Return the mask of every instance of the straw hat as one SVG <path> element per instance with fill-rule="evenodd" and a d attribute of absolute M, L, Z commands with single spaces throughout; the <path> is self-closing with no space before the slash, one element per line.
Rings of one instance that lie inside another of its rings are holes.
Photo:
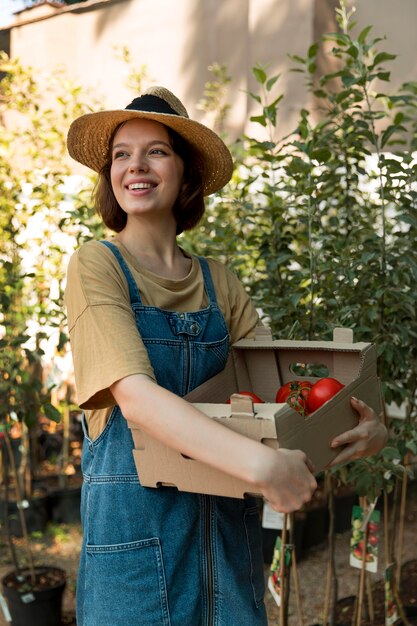
<path fill-rule="evenodd" d="M 157 121 L 171 128 L 186 140 L 199 154 L 201 158 L 204 195 L 208 195 L 222 188 L 231 178 L 233 167 L 232 158 L 228 149 L 218 135 L 202 124 L 189 118 L 187 111 L 179 99 L 164 87 L 155 86 L 150 88 L 142 95 L 136 98 L 124 109 L 97 112 L 86 114 L 78 118 L 71 124 L 68 134 L 67 141 L 68 151 L 72 158 L 96 171 L 100 172 L 107 160 L 112 135 L 118 125 L 128 120 L 135 119 L 148 119 Z"/>

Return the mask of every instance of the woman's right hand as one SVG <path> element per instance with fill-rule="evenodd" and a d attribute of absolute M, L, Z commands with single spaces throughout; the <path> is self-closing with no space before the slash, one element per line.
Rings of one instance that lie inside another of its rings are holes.
<path fill-rule="evenodd" d="M 284 513 L 288 513 L 298 510 L 311 499 L 317 487 L 317 483 L 313 473 L 315 469 L 305 454 L 299 450 L 277 449 L 267 448 L 268 452 L 265 456 L 262 476 L 260 480 L 260 485 L 263 496 L 274 510 Z"/>

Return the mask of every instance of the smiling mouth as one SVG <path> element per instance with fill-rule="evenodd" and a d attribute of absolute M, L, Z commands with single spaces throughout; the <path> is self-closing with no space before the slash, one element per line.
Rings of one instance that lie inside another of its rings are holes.
<path fill-rule="evenodd" d="M 128 184 L 128 189 L 131 190 L 136 190 L 151 189 L 155 187 L 155 185 L 150 183 L 133 183 L 129 185 Z"/>

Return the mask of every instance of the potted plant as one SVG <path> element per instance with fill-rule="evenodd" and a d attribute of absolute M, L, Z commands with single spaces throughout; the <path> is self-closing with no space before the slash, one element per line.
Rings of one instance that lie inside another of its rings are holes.
<path fill-rule="evenodd" d="M 34 622 L 49 626 L 56 626 L 60 618 L 62 596 L 65 586 L 65 572 L 57 568 L 34 564 L 27 527 L 25 512 L 28 502 L 27 484 L 21 481 L 10 434 L 14 426 L 21 426 L 23 432 L 30 427 L 42 412 L 51 419 L 59 419 L 59 413 L 49 402 L 50 393 L 43 386 L 37 375 L 37 364 L 41 354 L 35 343 L 34 347 L 30 347 L 30 336 L 26 330 L 31 316 L 31 302 L 25 298 L 25 285 L 28 277 L 23 268 L 17 234 L 18 224 L 12 219 L 18 197 L 18 186 L 13 184 L 14 176 L 8 163 L 1 164 L 0 190 L 2 198 L 0 254 L 1 261 L 0 274 L 0 308 L 1 312 L 0 331 L 0 412 L 1 484 L 4 496 L 2 508 L 2 525 L 7 536 L 13 568 L 2 580 L 2 587 L 13 622 L 16 626 L 28 626 Z M 25 558 L 20 558 L 14 539 L 10 531 L 8 506 L 12 492 L 17 504 L 17 509 L 25 551 Z M 24 449 L 22 457 L 28 453 Z"/>
<path fill-rule="evenodd" d="M 27 527 L 25 512 L 27 502 L 26 493 L 22 490 L 11 442 L 10 431 L 14 424 L 23 424 L 39 415 L 42 410 L 52 419 L 59 419 L 59 414 L 49 402 L 49 394 L 43 391 L 40 381 L 33 377 L 30 367 L 31 360 L 37 356 L 24 347 L 28 337 L 20 327 L 9 323 L 16 312 L 13 305 L 14 298 L 19 292 L 22 276 L 15 273 L 16 267 L 13 262 L 7 263 L 7 285 L 13 289 L 1 290 L 4 331 L 0 343 L 0 391 L 2 399 L 0 410 L 2 465 L 2 477 L 4 500 L 2 525 L 6 532 L 12 560 L 14 567 L 2 580 L 3 593 L 7 601 L 13 624 L 27 626 L 37 621 L 45 626 L 56 626 L 60 619 L 62 598 L 66 580 L 65 572 L 59 568 L 34 564 Z M 11 489 L 14 492 L 25 550 L 24 566 L 20 565 L 20 560 L 13 536 L 10 531 L 8 506 Z"/>

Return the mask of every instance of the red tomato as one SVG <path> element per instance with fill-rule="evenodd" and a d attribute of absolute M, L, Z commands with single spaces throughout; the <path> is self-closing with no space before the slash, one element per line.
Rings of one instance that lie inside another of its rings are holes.
<path fill-rule="evenodd" d="M 305 415 L 306 411 L 306 405 L 309 394 L 312 387 L 312 382 L 300 380 L 295 380 L 287 383 L 280 387 L 276 395 L 276 402 L 281 404 L 285 402 L 300 414 Z"/>
<path fill-rule="evenodd" d="M 321 407 L 326 402 L 329 400 L 345 386 L 335 379 L 330 377 L 319 379 L 314 385 L 313 385 L 307 400 L 307 406 L 309 413 L 312 413 Z"/>
<path fill-rule="evenodd" d="M 371 546 L 376 546 L 379 542 L 379 538 L 377 535 L 371 534 L 368 537 L 368 541 Z"/>
<path fill-rule="evenodd" d="M 360 548 L 356 547 L 355 547 L 353 551 L 354 556 L 358 559 L 361 560 L 362 560 L 363 555 L 363 551 Z"/>
<path fill-rule="evenodd" d="M 281 403 L 286 402 L 288 397 L 295 392 L 300 392 L 301 396 L 304 398 L 308 397 L 309 391 L 312 387 L 312 383 L 308 381 L 295 380 L 287 383 L 280 387 L 277 392 L 276 397 L 276 403 Z"/>
<path fill-rule="evenodd" d="M 248 391 L 240 391 L 236 393 L 238 393 L 241 395 L 247 396 L 251 398 L 252 398 L 253 402 L 256 403 L 264 403 L 264 402 L 260 397 L 253 393 Z M 229 403 L 230 403 L 230 399 L 226 402 Z"/>

